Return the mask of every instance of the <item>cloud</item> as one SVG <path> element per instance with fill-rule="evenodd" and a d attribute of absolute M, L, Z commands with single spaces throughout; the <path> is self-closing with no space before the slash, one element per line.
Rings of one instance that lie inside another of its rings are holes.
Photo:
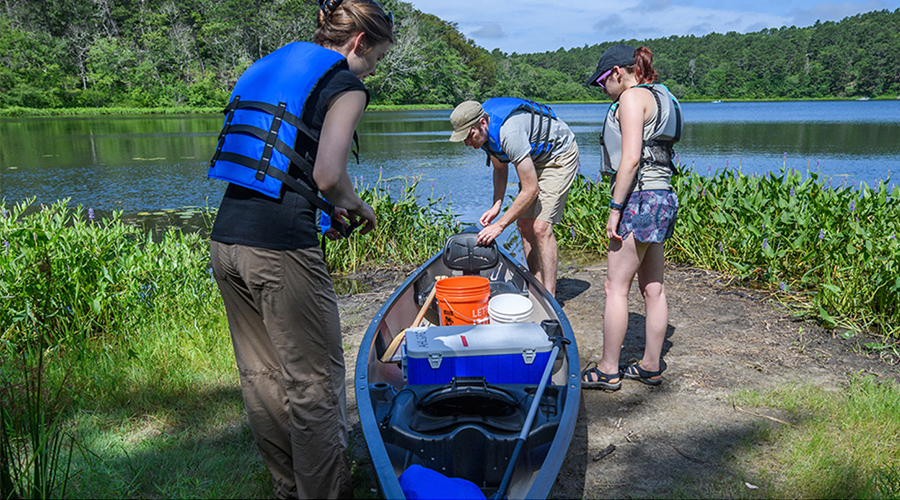
<path fill-rule="evenodd" d="M 815 24 L 816 21 L 838 21 L 846 17 L 855 15 L 860 13 L 886 9 L 888 8 L 884 1 L 876 0 L 871 0 L 864 3 L 856 3 L 847 1 L 843 2 L 825 2 L 814 5 L 807 9 L 795 9 L 790 12 L 792 18 L 791 23 L 795 26 L 807 26 Z"/>
<path fill-rule="evenodd" d="M 610 35 L 611 33 L 623 31 L 623 26 L 625 22 L 622 17 L 616 14 L 613 14 L 597 21 L 593 26 L 594 31 L 602 35 Z"/>
<path fill-rule="evenodd" d="M 500 25 L 496 23 L 488 23 L 483 25 L 479 28 L 471 32 L 471 37 L 474 38 L 501 39 L 506 37 Z"/>
<path fill-rule="evenodd" d="M 671 5 L 671 0 L 640 0 L 640 2 L 634 7 L 628 10 L 638 12 L 659 12 L 668 9 Z"/>

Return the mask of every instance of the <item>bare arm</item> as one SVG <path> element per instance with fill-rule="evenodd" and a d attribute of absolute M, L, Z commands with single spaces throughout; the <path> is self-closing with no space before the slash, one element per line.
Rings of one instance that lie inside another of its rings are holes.
<path fill-rule="evenodd" d="M 521 186 L 520 191 L 509 208 L 498 223 L 502 224 L 504 228 L 507 227 L 517 220 L 521 215 L 537 198 L 539 193 L 539 189 L 536 171 L 534 164 L 530 156 L 526 156 L 521 162 L 515 165 Z"/>
<path fill-rule="evenodd" d="M 346 209 L 354 222 L 365 223 L 364 234 L 375 227 L 375 214 L 371 207 L 361 200 L 355 191 L 347 169 L 347 162 L 354 132 L 365 108 L 366 98 L 364 91 L 354 90 L 338 94 L 330 101 L 320 136 L 316 161 L 313 172 L 314 180 L 326 199 L 333 205 Z"/>
<path fill-rule="evenodd" d="M 627 203 L 631 187 L 637 173 L 643 152 L 643 129 L 645 120 L 653 110 L 652 96 L 640 89 L 628 89 L 621 96 L 618 111 L 622 134 L 622 158 L 617 170 L 615 187 L 613 193 L 613 202 L 620 204 Z M 607 227 L 607 234 L 610 239 L 619 241 L 623 239 L 615 232 L 621 217 L 620 210 L 611 209 Z"/>
<path fill-rule="evenodd" d="M 521 190 L 510 207 L 502 217 L 494 223 L 489 225 L 483 223 L 486 216 L 482 216 L 482 224 L 486 226 L 479 234 L 478 239 L 479 244 L 488 244 L 502 234 L 503 230 L 517 220 L 522 213 L 536 200 L 539 192 L 535 167 L 531 158 L 527 155 L 520 163 L 515 166 L 521 185 Z M 508 179 L 508 165 L 492 157 L 494 168 L 494 204 L 488 213 L 494 212 L 491 220 L 499 213 L 506 190 Z"/>

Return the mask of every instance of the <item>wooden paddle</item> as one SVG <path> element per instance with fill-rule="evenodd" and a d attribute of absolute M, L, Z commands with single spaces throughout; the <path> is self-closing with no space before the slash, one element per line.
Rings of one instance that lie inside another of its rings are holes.
<path fill-rule="evenodd" d="M 436 283 L 442 279 L 446 278 L 446 276 L 436 276 L 435 283 L 425 301 L 421 307 L 413 322 L 409 328 L 417 327 L 422 320 L 436 294 Z M 405 337 L 406 328 L 394 337 L 380 360 L 385 363 L 390 362 Z"/>

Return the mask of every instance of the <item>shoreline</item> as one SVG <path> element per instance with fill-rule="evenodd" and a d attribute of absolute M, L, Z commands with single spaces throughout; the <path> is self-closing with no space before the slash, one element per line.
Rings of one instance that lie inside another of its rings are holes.
<path fill-rule="evenodd" d="M 158 107 L 148 108 L 126 107 L 92 108 L 29 108 L 13 106 L 15 107 L 0 108 L 0 119 L 15 118 L 48 117 L 138 116 L 157 115 L 164 116 L 197 115 L 218 115 L 222 113 L 222 107 Z M 817 98 L 798 98 L 776 97 L 756 99 L 699 98 L 695 99 L 679 99 L 683 103 L 739 103 L 849 101 L 889 101 L 900 100 L 900 96 L 885 95 L 871 98 L 845 98 L 839 97 Z M 436 110 L 453 109 L 452 104 L 371 104 L 366 111 L 373 112 Z M 548 105 L 567 104 L 606 104 L 612 101 L 606 99 L 582 101 L 546 101 Z"/>

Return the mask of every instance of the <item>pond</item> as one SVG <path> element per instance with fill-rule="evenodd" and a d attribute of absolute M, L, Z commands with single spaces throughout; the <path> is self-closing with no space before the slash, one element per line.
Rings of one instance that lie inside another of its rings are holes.
<path fill-rule="evenodd" d="M 200 208 L 217 207 L 226 184 L 206 178 L 207 162 L 213 150 L 222 120 L 218 115 L 166 116 L 0 119 L 0 197 L 11 203 L 32 197 L 45 204 L 64 198 L 102 214 L 121 209 L 127 217 L 151 219 L 195 230 L 203 225 Z M 900 101 L 831 101 L 819 102 L 684 103 L 685 137 L 676 148 L 681 164 L 704 175 L 727 167 L 749 174 L 760 174 L 786 167 L 819 173 L 833 183 L 857 187 L 862 181 L 872 186 L 900 169 Z M 361 164 L 350 163 L 349 173 L 359 185 L 371 185 L 380 177 L 396 190 L 418 181 L 417 194 L 422 197 L 444 197 L 463 222 L 474 222 L 491 202 L 491 169 L 485 166 L 485 154 L 448 141 L 450 127 L 448 110 L 366 112 L 360 125 Z M 594 178 L 598 176 L 600 131 L 607 104 L 555 104 L 553 108 L 574 130 L 581 152 L 582 173 Z M 514 172 L 510 177 L 510 195 L 516 192 Z"/>

